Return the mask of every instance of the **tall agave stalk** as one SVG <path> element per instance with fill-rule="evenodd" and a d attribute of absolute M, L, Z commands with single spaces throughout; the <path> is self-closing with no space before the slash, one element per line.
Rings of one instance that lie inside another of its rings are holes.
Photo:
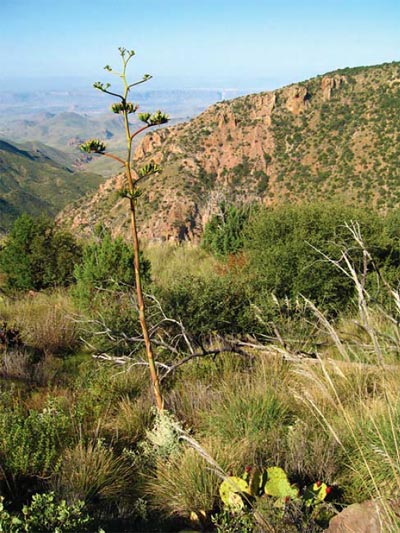
<path fill-rule="evenodd" d="M 135 282 L 140 323 L 144 340 L 156 405 L 159 411 L 163 411 L 163 400 L 146 318 L 146 310 L 143 295 L 140 267 L 140 246 L 138 236 L 136 209 L 136 202 L 140 195 L 137 187 L 139 182 L 145 178 L 160 171 L 159 167 L 152 162 L 139 169 L 134 167 L 132 160 L 133 155 L 132 150 L 133 141 L 136 136 L 148 129 L 168 122 L 168 116 L 160 111 L 156 111 L 154 114 L 146 113 L 138 113 L 138 119 L 145 124 L 138 129 L 132 132 L 129 120 L 129 115 L 135 113 L 138 109 L 138 105 L 128 100 L 132 88 L 149 80 L 153 77 L 145 73 L 142 79 L 133 83 L 128 83 L 126 76 L 127 65 L 136 52 L 120 47 L 119 51 L 122 62 L 122 72 L 117 72 L 108 65 L 104 66 L 105 70 L 121 78 L 123 86 L 122 95 L 110 90 L 111 83 L 94 82 L 94 87 L 102 92 L 117 98 L 119 100 L 111 105 L 111 110 L 117 114 L 121 114 L 123 118 L 127 150 L 125 159 L 107 151 L 105 143 L 98 139 L 91 139 L 81 145 L 81 150 L 86 152 L 99 154 L 116 160 L 125 168 L 126 188 L 121 192 L 123 196 L 129 199 L 129 204 L 134 257 Z"/>

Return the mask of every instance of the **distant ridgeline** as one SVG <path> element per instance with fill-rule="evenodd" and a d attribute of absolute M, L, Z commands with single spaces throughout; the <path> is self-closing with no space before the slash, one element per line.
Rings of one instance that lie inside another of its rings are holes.
<path fill-rule="evenodd" d="M 223 200 L 238 203 L 261 202 L 267 205 L 337 198 L 351 204 L 368 204 L 384 211 L 400 205 L 400 62 L 376 66 L 343 69 L 274 91 L 251 95 L 215 104 L 191 121 L 148 134 L 137 149 L 136 154 L 140 164 L 153 160 L 162 167 L 162 172 L 144 184 L 140 207 L 142 236 L 152 240 L 197 239 L 207 221 Z M 101 220 L 119 234 L 127 231 L 125 200 L 111 196 L 121 179 L 116 176 L 95 197 L 81 200 L 63 212 L 62 219 L 83 233 L 89 231 L 92 221 Z"/>
<path fill-rule="evenodd" d="M 53 216 L 67 204 L 77 199 L 89 191 L 94 190 L 101 183 L 102 178 L 94 174 L 73 171 L 72 162 L 73 158 L 64 153 L 39 143 L 31 143 L 23 145 L 16 144 L 0 139 L 0 234 L 8 231 L 16 218 L 23 213 L 34 215 L 46 214 Z"/>

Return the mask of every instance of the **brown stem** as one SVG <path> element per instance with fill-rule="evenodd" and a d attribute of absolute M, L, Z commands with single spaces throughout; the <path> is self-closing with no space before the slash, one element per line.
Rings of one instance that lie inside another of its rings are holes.
<path fill-rule="evenodd" d="M 125 166 L 125 161 L 117 156 L 111 153 L 107 152 L 104 152 L 100 154 L 111 159 L 112 159 L 119 162 L 120 163 Z"/>
<path fill-rule="evenodd" d="M 147 125 L 142 127 L 136 131 L 132 134 L 131 134 L 130 138 L 132 141 L 134 137 L 135 137 L 150 127 L 151 126 L 147 124 Z"/>
<path fill-rule="evenodd" d="M 156 404 L 158 411 L 163 411 L 163 401 L 159 379 L 156 367 L 145 314 L 145 305 L 143 296 L 140 272 L 140 249 L 137 229 L 135 205 L 134 199 L 130 198 L 130 204 L 131 224 L 134 253 L 134 260 L 135 280 L 139 314 L 139 318 L 145 345 L 147 358 L 149 365 L 150 376 L 154 392 Z M 127 167 L 127 173 L 129 188 L 132 192 L 134 186 L 130 166 L 128 162 Z"/>

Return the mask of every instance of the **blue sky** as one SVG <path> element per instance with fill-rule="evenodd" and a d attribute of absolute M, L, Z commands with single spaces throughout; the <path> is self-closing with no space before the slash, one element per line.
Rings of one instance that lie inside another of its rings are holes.
<path fill-rule="evenodd" d="M 67 78 L 67 85 L 105 79 L 102 68 L 105 64 L 118 65 L 117 47 L 122 45 L 136 50 L 137 54 L 131 72 L 133 77 L 149 72 L 155 76 L 153 87 L 227 87 L 269 89 L 341 67 L 374 64 L 400 59 L 400 0 L 170 0 L 0 0 L 0 90 L 23 84 L 28 80 L 34 85 L 58 83 Z"/>

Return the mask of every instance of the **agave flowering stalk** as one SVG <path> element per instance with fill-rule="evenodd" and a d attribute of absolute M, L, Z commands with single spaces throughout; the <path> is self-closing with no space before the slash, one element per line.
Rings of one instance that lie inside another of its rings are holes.
<path fill-rule="evenodd" d="M 100 139 L 91 139 L 81 145 L 81 150 L 90 153 L 95 153 L 114 159 L 124 166 L 127 183 L 127 187 L 122 194 L 129 199 L 132 238 L 133 242 L 135 280 L 140 322 L 144 340 L 156 405 L 159 411 L 163 411 L 163 400 L 146 318 L 146 311 L 141 282 L 139 253 L 140 249 L 138 234 L 136 212 L 136 202 L 140 195 L 136 185 L 143 179 L 161 170 L 153 161 L 142 168 L 134 168 L 132 161 L 132 155 L 133 139 L 138 135 L 148 129 L 168 122 L 168 116 L 160 111 L 153 113 L 138 113 L 138 118 L 144 125 L 132 133 L 128 115 L 135 113 L 138 109 L 138 105 L 128 100 L 132 88 L 149 80 L 153 77 L 145 73 L 142 79 L 133 83 L 128 83 L 126 76 L 127 65 L 136 52 L 120 47 L 119 51 L 122 62 L 122 72 L 115 71 L 108 65 L 104 66 L 105 70 L 120 77 L 123 85 L 122 95 L 110 90 L 111 84 L 99 82 L 94 83 L 94 87 L 104 93 L 115 97 L 119 100 L 111 105 L 111 109 L 114 113 L 122 115 L 125 129 L 127 151 L 124 159 L 106 151 L 106 146 Z"/>

